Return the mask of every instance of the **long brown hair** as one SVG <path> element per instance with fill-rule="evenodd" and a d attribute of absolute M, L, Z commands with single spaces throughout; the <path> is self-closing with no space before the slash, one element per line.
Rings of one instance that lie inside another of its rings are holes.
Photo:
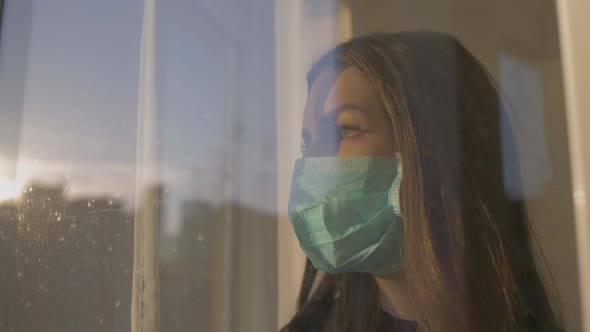
<path fill-rule="evenodd" d="M 445 34 L 429 32 L 408 32 L 391 34 L 376 34 L 351 40 L 338 46 L 317 61 L 307 75 L 310 88 L 319 73 L 328 68 L 353 66 L 362 71 L 380 95 L 392 122 L 394 140 L 402 157 L 404 178 L 401 189 L 401 209 L 404 216 L 406 252 L 404 273 L 406 277 L 410 304 L 416 309 L 417 319 L 414 329 L 420 331 L 562 331 L 562 321 L 559 306 L 553 303 L 541 277 L 533 248 L 534 238 L 523 200 L 509 197 L 504 185 L 500 129 L 501 112 L 510 112 L 503 106 L 496 85 L 480 62 L 454 38 Z M 299 297 L 297 313 L 283 331 L 378 331 L 386 316 L 381 309 L 376 282 L 370 274 L 354 273 L 334 275 L 320 273 L 307 261 Z"/>

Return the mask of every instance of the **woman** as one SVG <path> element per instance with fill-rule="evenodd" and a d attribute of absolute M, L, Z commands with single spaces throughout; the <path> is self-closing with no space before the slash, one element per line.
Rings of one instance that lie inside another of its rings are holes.
<path fill-rule="evenodd" d="M 303 157 L 296 163 L 289 206 L 289 215 L 301 246 L 308 258 L 295 316 L 283 331 L 562 331 L 559 306 L 552 305 L 534 259 L 530 226 L 523 202 L 509 198 L 504 187 L 500 130 L 501 105 L 498 91 L 483 66 L 454 38 L 440 33 L 411 32 L 371 35 L 346 42 L 320 58 L 308 74 L 309 93 L 305 109 L 302 147 Z"/>

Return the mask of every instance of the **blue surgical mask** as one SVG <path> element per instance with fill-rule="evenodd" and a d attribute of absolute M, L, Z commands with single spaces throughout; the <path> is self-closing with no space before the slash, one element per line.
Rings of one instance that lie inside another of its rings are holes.
<path fill-rule="evenodd" d="M 316 268 L 331 273 L 361 272 L 372 273 L 387 273 L 401 270 L 403 266 L 404 249 L 403 225 L 399 202 L 399 189 L 402 176 L 401 169 L 401 160 L 397 157 L 321 157 L 319 158 L 304 158 L 296 160 L 289 202 L 289 215 L 301 248 Z"/>

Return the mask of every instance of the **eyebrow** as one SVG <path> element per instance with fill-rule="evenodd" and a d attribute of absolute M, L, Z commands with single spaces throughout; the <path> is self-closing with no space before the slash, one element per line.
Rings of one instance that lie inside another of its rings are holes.
<path fill-rule="evenodd" d="M 329 112 L 325 113 L 326 115 L 335 113 L 339 113 L 346 110 L 357 111 L 363 113 L 368 114 L 368 110 L 365 108 L 359 105 L 352 103 L 345 103 L 331 109 Z"/>
<path fill-rule="evenodd" d="M 359 105 L 352 103 L 344 103 L 333 108 L 329 111 L 325 113 L 316 113 L 316 121 L 320 122 L 325 121 L 331 119 L 335 119 L 344 111 L 355 111 L 366 115 L 369 113 L 367 109 Z"/>

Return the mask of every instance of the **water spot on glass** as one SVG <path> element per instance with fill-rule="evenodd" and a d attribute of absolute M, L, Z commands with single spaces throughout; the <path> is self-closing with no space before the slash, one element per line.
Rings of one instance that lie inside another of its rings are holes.
<path fill-rule="evenodd" d="M 17 272 L 17 277 L 20 278 L 22 277 L 22 272 L 20 271 Z"/>
<path fill-rule="evenodd" d="M 100 316 L 98 322 L 99 320 L 99 324 L 103 324 L 103 318 L 101 317 Z"/>
<path fill-rule="evenodd" d="M 115 302 L 115 307 L 119 307 L 120 306 L 120 302 L 121 301 L 117 300 Z"/>
<path fill-rule="evenodd" d="M 110 252 L 112 252 L 113 248 L 112 246 L 109 246 L 107 250 Z"/>
<path fill-rule="evenodd" d="M 113 199 L 108 198 L 110 199 L 107 200 L 109 205 L 113 205 Z"/>
<path fill-rule="evenodd" d="M 23 218 L 25 218 L 23 214 L 19 214 L 18 216 L 18 220 L 21 221 L 25 219 Z"/>
<path fill-rule="evenodd" d="M 205 241 L 204 240 L 204 236 L 200 233 L 198 233 L 197 238 L 199 242 Z"/>
<path fill-rule="evenodd" d="M 71 223 L 70 226 L 73 230 L 76 226 L 76 224 L 75 223 Z"/>
<path fill-rule="evenodd" d="M 28 192 L 32 192 L 33 190 L 32 186 L 29 186 L 28 188 Z"/>
<path fill-rule="evenodd" d="M 27 226 L 26 229 L 29 233 L 31 229 L 30 226 Z"/>
<path fill-rule="evenodd" d="M 26 305 L 27 307 L 31 307 L 31 302 L 30 301 L 26 301 Z"/>
<path fill-rule="evenodd" d="M 61 221 L 61 215 L 58 215 L 56 219 L 58 220 L 56 221 Z"/>
<path fill-rule="evenodd" d="M 91 201 L 87 201 L 87 207 L 91 207 L 92 206 L 92 202 Z"/>
<path fill-rule="evenodd" d="M 65 241 L 65 237 L 63 236 L 59 236 L 58 239 L 60 242 L 64 242 Z"/>

